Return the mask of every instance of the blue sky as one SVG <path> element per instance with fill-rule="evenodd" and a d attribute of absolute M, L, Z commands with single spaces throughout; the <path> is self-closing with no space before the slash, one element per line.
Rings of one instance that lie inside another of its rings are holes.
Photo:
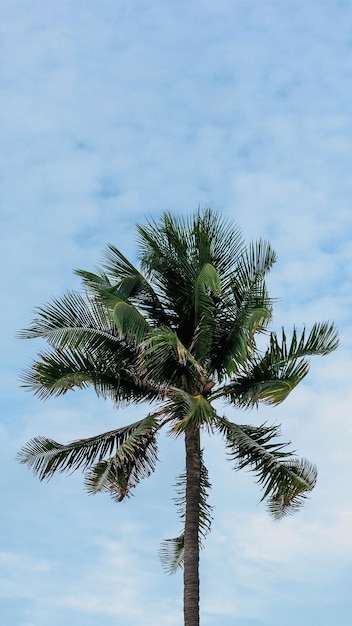
<path fill-rule="evenodd" d="M 137 487 L 135 498 L 120 506 L 103 496 L 87 497 L 79 475 L 57 477 L 43 485 L 14 460 L 17 450 L 31 437 L 42 434 L 64 442 L 133 421 L 144 413 L 141 407 L 118 412 L 88 392 L 42 403 L 19 388 L 19 374 L 41 345 L 16 339 L 17 330 L 27 325 L 35 307 L 79 285 L 73 268 L 94 269 L 106 244 L 111 242 L 135 261 L 135 223 L 168 210 L 184 214 L 209 205 L 237 221 L 247 239 L 268 238 L 279 255 L 269 281 L 272 296 L 278 297 L 274 318 L 275 328 L 309 325 L 318 320 L 333 319 L 340 330 L 341 346 L 332 356 L 313 360 L 310 375 L 282 406 L 239 416 L 229 410 L 228 417 L 240 422 L 282 421 L 285 439 L 291 439 L 298 452 L 319 465 L 319 480 L 313 495 L 299 515 L 274 524 L 259 501 L 260 494 L 249 473 L 234 473 L 225 458 L 222 441 L 205 441 L 214 509 L 213 529 L 201 557 L 202 626 L 272 626 L 351 625 L 352 512 L 350 443 L 352 435 L 351 347 L 352 121 L 352 5 L 346 0 L 198 0 L 161 1 L 3 0 L 0 30 L 1 143 L 0 164 L 2 281 L 1 426 L 0 603 L 3 623 L 13 626 L 97 626 L 176 625 L 182 622 L 182 576 L 166 577 L 156 557 L 160 541 L 179 532 L 179 523 L 172 503 L 174 478 L 183 470 L 182 443 L 163 439 L 156 473 Z"/>

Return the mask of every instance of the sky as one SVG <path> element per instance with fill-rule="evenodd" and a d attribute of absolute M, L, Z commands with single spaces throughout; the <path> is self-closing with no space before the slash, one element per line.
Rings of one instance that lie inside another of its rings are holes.
<path fill-rule="evenodd" d="M 135 225 L 166 210 L 182 215 L 210 206 L 238 223 L 247 241 L 262 237 L 269 240 L 279 256 L 268 280 L 271 295 L 276 298 L 273 328 L 308 327 L 316 321 L 331 320 L 339 327 L 341 346 L 331 356 L 313 359 L 309 375 L 281 406 L 240 414 L 225 406 L 227 418 L 240 423 L 282 423 L 283 436 L 302 455 L 318 465 L 318 484 L 299 514 L 274 523 L 259 500 L 261 495 L 251 473 L 233 471 L 220 439 L 203 440 L 210 477 L 214 521 L 201 556 L 201 626 L 312 626 L 350 626 L 352 617 L 351 373 L 352 104 L 352 4 L 347 0 L 132 0 L 60 0 L 2 0 L 0 30 L 1 145 L 0 160 L 2 302 L 0 456 L 1 505 L 0 524 L 0 612 L 2 623 L 12 626 L 98 626 L 177 625 L 182 623 L 182 575 L 166 576 L 157 557 L 160 542 L 181 530 L 173 502 L 175 478 L 183 471 L 183 443 L 162 437 L 157 472 L 137 487 L 134 497 L 119 506 L 105 495 L 87 496 L 79 474 L 57 476 L 43 484 L 15 460 L 16 452 L 31 438 L 39 434 L 64 442 L 106 431 L 141 418 L 148 407 L 130 407 L 119 411 L 87 390 L 43 403 L 20 387 L 19 374 L 42 347 L 40 342 L 19 340 L 16 333 L 30 323 L 34 308 L 81 285 L 72 270 L 81 268 L 94 271 L 108 242 L 136 262 Z"/>

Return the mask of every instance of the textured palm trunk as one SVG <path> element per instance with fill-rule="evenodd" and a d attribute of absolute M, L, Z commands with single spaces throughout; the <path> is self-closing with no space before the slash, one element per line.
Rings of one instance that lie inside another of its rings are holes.
<path fill-rule="evenodd" d="M 186 515 L 185 520 L 184 551 L 184 626 L 199 626 L 199 518 L 200 496 L 200 475 L 201 471 L 200 450 L 199 432 L 191 430 L 185 432 L 186 466 Z"/>

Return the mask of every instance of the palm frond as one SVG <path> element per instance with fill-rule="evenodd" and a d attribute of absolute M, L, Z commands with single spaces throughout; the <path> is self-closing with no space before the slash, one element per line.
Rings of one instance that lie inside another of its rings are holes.
<path fill-rule="evenodd" d="M 288 514 L 294 513 L 300 509 L 316 484 L 317 478 L 317 467 L 306 459 L 293 459 L 285 465 L 285 469 L 282 473 L 280 484 L 272 493 L 267 502 L 268 511 L 275 520 L 279 520 Z M 267 492 L 270 493 L 271 489 L 271 485 L 268 481 Z"/>
<path fill-rule="evenodd" d="M 154 414 L 142 422 L 136 428 L 120 445 L 113 456 L 106 460 L 100 461 L 89 469 L 85 477 L 85 485 L 89 493 L 93 495 L 99 492 L 108 492 L 115 502 L 120 502 L 131 495 L 131 491 L 143 478 L 148 477 L 154 471 L 157 457 L 156 433 L 157 429 Z"/>
<path fill-rule="evenodd" d="M 305 360 L 301 360 L 296 363 L 290 363 L 279 371 L 274 371 L 266 361 L 258 362 L 255 367 L 247 373 L 237 377 L 232 383 L 225 385 L 217 391 L 213 398 L 226 398 L 231 403 L 240 408 L 251 408 L 255 406 L 260 402 L 270 405 L 277 405 L 284 401 L 291 392 L 307 374 L 309 368 L 308 364 Z"/>
<path fill-rule="evenodd" d="M 218 392 L 218 396 L 227 396 L 230 401 L 241 407 L 248 407 L 257 405 L 259 401 L 274 405 L 281 403 L 307 374 L 309 370 L 309 364 L 305 357 L 313 355 L 324 355 L 334 350 L 338 345 L 338 336 L 334 324 L 325 323 L 315 323 L 307 338 L 305 328 L 299 338 L 295 328 L 289 345 L 283 328 L 281 343 L 279 341 L 276 333 L 271 333 L 269 347 L 263 356 L 258 354 L 248 361 L 242 375 L 237 376 L 231 383 Z"/>
<path fill-rule="evenodd" d="M 113 319 L 121 339 L 124 339 L 127 343 L 132 342 L 138 346 L 145 338 L 150 329 L 149 325 L 141 313 L 133 306 L 125 302 L 121 301 L 115 305 L 113 312 Z"/>
<path fill-rule="evenodd" d="M 60 299 L 54 299 L 52 303 L 36 309 L 37 315 L 30 326 L 19 333 L 19 338 L 44 338 L 50 345 L 59 349 L 68 348 L 86 351 L 94 351 L 103 345 L 112 350 L 117 350 L 121 343 L 114 328 L 109 311 L 97 301 L 86 299 L 76 292 L 70 292 Z"/>
<path fill-rule="evenodd" d="M 75 273 L 81 277 L 85 287 L 95 298 L 104 303 L 108 308 L 113 309 L 116 304 L 120 301 L 127 302 L 137 307 L 140 311 L 145 313 L 147 320 L 158 324 L 167 324 L 168 319 L 158 295 L 152 286 L 136 267 L 133 266 L 119 250 L 112 245 L 109 245 L 104 254 L 105 261 L 102 268 L 97 275 L 83 270 L 76 270 Z"/>
<path fill-rule="evenodd" d="M 202 548 L 202 539 L 206 538 L 211 529 L 213 508 L 208 502 L 208 497 L 211 486 L 209 479 L 208 471 L 204 463 L 203 456 L 203 451 L 201 451 L 200 482 L 199 522 L 199 543 Z M 167 539 L 162 542 L 159 552 L 159 556 L 162 564 L 167 573 L 172 574 L 183 567 L 184 559 L 184 531 L 179 536 L 171 539 Z M 185 519 L 186 497 L 186 473 L 184 472 L 179 476 L 176 484 L 177 492 L 177 496 L 175 502 L 181 520 L 184 524 Z"/>
<path fill-rule="evenodd" d="M 317 473 L 315 466 L 304 459 L 298 460 L 295 456 L 295 452 L 285 450 L 288 444 L 274 441 L 280 434 L 280 429 L 276 426 L 262 425 L 258 427 L 234 424 L 226 419 L 218 417 L 217 426 L 220 432 L 225 436 L 229 457 L 236 462 L 236 469 L 250 468 L 254 473 L 258 482 L 263 488 L 263 495 L 262 500 L 269 497 L 268 508 L 270 513 L 277 519 L 289 513 L 295 512 L 301 505 L 309 493 L 315 486 Z"/>
<path fill-rule="evenodd" d="M 338 347 L 339 343 L 338 334 L 334 324 L 327 322 L 322 322 L 314 324 L 306 339 L 306 329 L 304 328 L 299 339 L 295 327 L 292 334 L 291 344 L 288 347 L 285 330 L 282 328 L 282 334 L 281 345 L 275 332 L 271 334 L 271 351 L 279 355 L 285 361 L 313 355 L 327 355 Z"/>
<path fill-rule="evenodd" d="M 75 387 L 80 388 L 86 388 L 92 383 L 91 374 L 91 364 L 87 359 L 80 355 L 72 355 L 65 351 L 53 351 L 39 354 L 41 361 L 33 361 L 30 368 L 24 371 L 21 376 L 22 385 L 25 389 L 33 391 L 35 395 L 42 399 L 63 395 Z"/>
<path fill-rule="evenodd" d="M 195 281 L 197 268 L 190 258 L 190 243 L 189 236 L 169 214 L 165 214 L 160 225 L 150 222 L 147 227 L 137 226 L 140 239 L 140 247 L 141 253 L 140 257 L 142 270 L 152 281 L 156 286 L 168 315 L 169 325 L 173 326 L 191 318 L 193 301 L 192 287 Z M 191 328 L 190 337 L 192 332 Z"/>
<path fill-rule="evenodd" d="M 40 361 L 34 361 L 28 369 L 24 371 L 21 377 L 22 385 L 25 389 L 33 391 L 35 395 L 44 400 L 53 397 L 63 395 L 76 388 L 85 388 L 93 386 L 98 396 L 105 398 L 110 398 L 117 404 L 157 399 L 159 391 L 156 386 L 151 385 L 149 381 L 142 381 L 136 367 L 136 358 L 126 347 L 121 346 L 118 352 L 110 352 L 104 349 L 101 354 L 93 353 L 84 354 L 76 350 L 53 350 L 43 353 L 39 353 Z"/>
<path fill-rule="evenodd" d="M 173 538 L 163 540 L 160 546 L 159 552 L 159 556 L 161 564 L 164 570 L 169 574 L 173 574 L 184 566 L 184 532 L 180 536 Z"/>
<path fill-rule="evenodd" d="M 87 293 L 91 294 L 96 297 L 107 291 L 113 287 L 108 277 L 105 273 L 101 271 L 97 274 L 89 271 L 80 269 L 77 269 L 73 272 L 82 279 L 82 282 L 87 292 Z"/>
<path fill-rule="evenodd" d="M 132 277 L 138 278 L 141 284 L 145 279 L 136 267 L 113 245 L 109 244 L 104 252 L 104 262 L 103 266 L 105 273 L 110 277 L 111 283 L 112 281 L 116 284 L 125 279 L 129 279 Z M 126 293 L 127 298 L 131 296 L 131 291 L 128 295 Z"/>
<path fill-rule="evenodd" d="M 186 383 L 188 379 L 193 386 L 198 382 L 200 390 L 205 383 L 207 378 L 202 367 L 191 353 L 180 340 L 176 332 L 166 327 L 162 327 L 151 331 L 141 347 L 140 360 L 141 375 L 148 380 L 160 381 L 166 384 L 170 384 L 177 385 L 181 378 Z"/>
<path fill-rule="evenodd" d="M 81 277 L 84 285 L 88 291 L 110 303 L 113 299 L 127 301 L 139 290 L 143 282 L 143 276 L 134 267 L 130 273 L 125 275 L 124 272 L 119 278 L 118 282 L 115 281 L 117 277 L 113 275 L 115 279 L 113 283 L 111 277 L 109 278 L 105 272 L 101 271 L 97 274 L 84 270 L 75 270 L 75 274 Z"/>
<path fill-rule="evenodd" d="M 255 242 L 251 242 L 248 247 L 245 248 L 241 257 L 238 261 L 236 269 L 236 283 L 246 287 L 246 289 L 253 284 L 261 282 L 277 260 L 277 256 L 270 243 L 261 239 Z"/>
<path fill-rule="evenodd" d="M 243 236 L 241 230 L 232 220 L 225 217 L 219 212 L 209 209 L 202 211 L 197 211 L 191 219 L 190 227 L 194 243 L 194 248 L 199 256 L 200 266 L 206 263 L 210 263 L 215 267 L 225 286 L 226 286 L 238 259 L 241 258 L 244 248 Z"/>
<path fill-rule="evenodd" d="M 202 268 L 209 265 L 213 266 L 221 281 L 230 282 L 230 275 L 237 257 L 242 253 L 243 245 L 241 233 L 233 224 L 210 210 L 202 212 L 198 211 L 188 220 L 165 213 L 159 222 L 150 221 L 146 227 L 138 226 L 141 264 L 143 270 L 157 286 L 169 315 L 173 327 L 177 327 L 180 339 L 187 347 L 192 341 L 194 330 L 197 323 L 194 313 L 194 290 Z"/>
<path fill-rule="evenodd" d="M 81 277 L 84 286 L 90 297 L 92 293 L 94 301 L 104 304 L 108 310 L 112 311 L 118 302 L 127 302 L 130 297 L 140 288 L 143 277 L 139 274 L 127 276 L 115 284 L 111 282 L 107 275 L 103 272 L 96 274 L 83 270 L 75 270 L 75 273 Z"/>
<path fill-rule="evenodd" d="M 213 337 L 217 324 L 218 305 L 221 295 L 221 282 L 220 277 L 215 267 L 209 263 L 205 263 L 200 270 L 195 283 L 194 304 L 194 316 L 196 325 L 192 347 L 197 360 L 203 364 L 207 362 L 213 341 Z"/>
<path fill-rule="evenodd" d="M 152 285 L 142 273 L 130 263 L 126 257 L 113 245 L 109 245 L 104 256 L 105 258 L 104 269 L 114 286 L 111 293 L 123 300 L 128 301 L 146 314 L 149 321 L 154 322 L 158 325 L 168 323 L 168 317 L 161 300 L 158 294 Z"/>
<path fill-rule="evenodd" d="M 216 374 L 220 382 L 244 368 L 256 350 L 255 337 L 257 333 L 265 332 L 272 317 L 272 303 L 267 294 L 266 287 L 261 279 L 258 284 L 254 281 L 248 285 L 239 287 L 232 285 L 230 293 L 222 294 L 221 300 L 217 307 L 217 313 L 212 336 L 212 346 L 208 368 L 209 374 Z"/>
<path fill-rule="evenodd" d="M 221 297 L 221 279 L 215 267 L 208 262 L 201 267 L 195 282 L 194 293 L 194 309 L 196 324 L 199 324 L 201 320 L 214 314 L 216 300 Z"/>
<path fill-rule="evenodd" d="M 145 446 L 151 446 L 152 458 L 156 458 L 155 435 L 159 427 L 157 419 L 153 413 L 144 419 L 122 428 L 106 432 L 89 438 L 76 440 L 66 444 L 60 444 L 53 440 L 45 437 L 37 437 L 29 441 L 20 451 L 17 456 L 19 462 L 28 466 L 38 476 L 40 480 L 49 479 L 57 472 L 61 473 L 66 472 L 72 473 L 80 468 L 83 472 L 95 464 L 104 463 L 104 457 L 109 456 L 114 458 L 131 460 Z"/>
<path fill-rule="evenodd" d="M 211 429 L 213 421 L 216 415 L 215 411 L 208 400 L 201 394 L 193 396 L 180 389 L 172 388 L 167 391 L 168 398 L 164 403 L 163 408 L 164 414 L 169 416 L 173 423 L 168 434 L 177 436 L 184 433 L 188 429 L 196 431 L 203 427 Z"/>

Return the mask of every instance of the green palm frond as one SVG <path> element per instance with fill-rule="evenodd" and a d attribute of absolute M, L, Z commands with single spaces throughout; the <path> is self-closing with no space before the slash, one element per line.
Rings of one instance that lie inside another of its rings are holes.
<path fill-rule="evenodd" d="M 270 243 L 261 239 L 255 242 L 251 242 L 248 247 L 244 250 L 242 255 L 238 262 L 235 275 L 236 277 L 236 283 L 243 286 L 247 289 L 254 284 L 261 284 L 264 278 L 277 260 L 277 256 Z"/>
<path fill-rule="evenodd" d="M 217 322 L 218 305 L 221 295 L 221 282 L 220 277 L 215 267 L 209 263 L 205 263 L 201 268 L 196 279 L 195 285 L 194 302 L 194 315 L 196 327 L 193 342 L 193 348 L 196 358 L 203 364 L 207 362 L 213 341 L 213 337 Z"/>
<path fill-rule="evenodd" d="M 146 314 L 148 320 L 155 322 L 158 325 L 168 323 L 168 318 L 159 295 L 153 286 L 141 272 L 131 264 L 121 252 L 113 245 L 109 245 L 105 253 L 105 261 L 104 268 L 106 272 L 116 284 L 118 290 L 117 295 L 123 299 L 128 299 L 130 303 L 134 305 Z"/>
<path fill-rule="evenodd" d="M 108 310 L 112 311 L 118 302 L 127 302 L 129 297 L 140 287 L 142 277 L 140 275 L 134 276 L 128 276 L 123 279 L 117 284 L 112 284 L 104 272 L 97 275 L 83 270 L 76 270 L 75 273 L 81 277 L 84 286 L 89 296 L 87 297 L 93 297 L 94 301 L 104 304 Z"/>
<path fill-rule="evenodd" d="M 237 259 L 241 258 L 244 249 L 244 245 L 242 233 L 240 229 L 232 220 L 225 217 L 219 212 L 214 211 L 207 208 L 204 212 L 198 211 L 193 217 L 189 225 L 192 235 L 192 242 L 197 255 L 199 255 L 200 267 L 205 263 L 210 263 L 215 267 L 225 286 L 227 285 Z"/>
<path fill-rule="evenodd" d="M 227 397 L 229 402 L 240 408 L 250 408 L 257 405 L 261 402 L 271 405 L 277 405 L 284 401 L 291 392 L 307 374 L 309 367 L 307 362 L 303 360 L 288 363 L 285 367 L 281 367 L 280 370 L 275 370 L 267 360 L 263 361 L 257 363 L 248 373 L 237 377 L 233 383 L 226 385 L 218 391 L 215 397 Z"/>
<path fill-rule="evenodd" d="M 140 361 L 141 375 L 147 379 L 157 381 L 168 385 L 172 384 L 177 385 L 182 379 L 185 384 L 188 379 L 193 386 L 197 381 L 200 388 L 205 384 L 207 377 L 202 367 L 191 353 L 180 340 L 176 332 L 169 328 L 165 327 L 152 330 L 149 335 L 141 346 Z"/>
<path fill-rule="evenodd" d="M 239 287 L 232 285 L 231 293 L 222 294 L 221 300 L 217 307 L 217 313 L 212 336 L 212 347 L 210 352 L 209 373 L 215 373 L 220 381 L 221 381 L 235 374 L 245 366 L 256 350 L 255 337 L 257 333 L 265 332 L 272 317 L 272 302 L 267 294 L 265 286 L 261 280 L 258 286 L 255 281 L 249 285 Z"/>
<path fill-rule="evenodd" d="M 221 282 L 220 277 L 215 267 L 209 263 L 205 263 L 201 268 L 196 278 L 194 290 L 194 311 L 196 324 L 198 324 L 206 317 L 211 317 L 214 315 L 215 305 L 216 301 L 221 297 Z"/>
<path fill-rule="evenodd" d="M 242 256 L 237 263 L 232 276 L 231 290 L 239 312 L 245 313 L 245 319 L 249 318 L 252 310 L 265 310 L 265 325 L 266 327 L 271 318 L 273 300 L 269 297 L 266 286 L 265 277 L 268 272 L 276 260 L 276 254 L 268 242 L 260 240 L 257 243 L 252 243 L 243 252 Z"/>
<path fill-rule="evenodd" d="M 91 362 L 83 356 L 70 353 L 66 351 L 52 351 L 45 353 L 40 353 L 39 356 L 41 360 L 33 362 L 30 368 L 24 371 L 21 376 L 22 387 L 32 391 L 41 399 L 46 399 L 55 396 L 63 395 L 75 387 L 80 388 L 86 388 L 92 383 L 91 374 Z"/>
<path fill-rule="evenodd" d="M 100 461 L 89 469 L 85 477 L 85 485 L 89 493 L 93 495 L 99 492 L 108 492 L 115 502 L 120 502 L 131 495 L 131 490 L 144 478 L 149 476 L 154 470 L 157 459 L 156 428 L 155 416 L 150 416 L 140 423 L 127 439 L 121 443 L 113 456 L 106 460 Z"/>
<path fill-rule="evenodd" d="M 281 403 L 307 374 L 309 370 L 309 364 L 305 357 L 313 355 L 325 355 L 338 347 L 338 336 L 334 325 L 325 323 L 315 323 L 306 340 L 306 333 L 305 328 L 299 339 L 295 328 L 290 345 L 287 345 L 286 331 L 282 330 L 282 339 L 280 343 L 276 333 L 271 333 L 269 347 L 263 356 L 258 354 L 246 364 L 245 371 L 219 392 L 217 396 L 227 396 L 230 401 L 240 407 L 248 407 L 257 405 L 259 401 L 274 405 Z"/>
<path fill-rule="evenodd" d="M 316 484 L 317 476 L 317 471 L 316 466 L 311 463 L 306 459 L 293 459 L 286 464 L 281 476 L 280 485 L 277 485 L 275 489 L 271 490 L 271 482 L 269 481 L 266 490 L 269 494 L 272 490 L 272 495 L 268 498 L 267 505 L 268 511 L 274 519 L 279 520 L 283 517 L 299 510 Z M 273 476 L 273 483 L 276 479 Z"/>
<path fill-rule="evenodd" d="M 60 444 L 51 439 L 43 437 L 37 437 L 28 442 L 21 450 L 17 457 L 20 463 L 25 464 L 38 476 L 40 480 L 49 479 L 57 472 L 72 472 L 80 469 L 84 472 L 93 465 L 102 463 L 105 456 L 129 460 L 133 459 L 137 452 L 145 446 L 152 446 L 152 458 L 156 459 L 155 436 L 159 426 L 156 416 L 152 414 L 146 418 L 128 426 L 110 431 L 88 438 L 73 441 L 67 444 Z"/>
<path fill-rule="evenodd" d="M 75 269 L 74 273 L 81 278 L 83 284 L 87 292 L 87 293 L 91 294 L 96 297 L 99 297 L 106 292 L 113 288 L 113 286 L 105 272 L 101 271 L 97 274 L 86 270 Z"/>
<path fill-rule="evenodd" d="M 180 389 L 175 388 L 168 390 L 167 394 L 168 398 L 164 401 L 163 407 L 164 415 L 168 415 L 173 423 L 168 434 L 177 436 L 183 433 L 188 429 L 196 431 L 203 427 L 211 429 L 213 421 L 216 415 L 215 411 L 208 400 L 201 394 L 193 396 Z"/>
<path fill-rule="evenodd" d="M 169 323 L 173 326 L 185 320 L 189 320 L 192 315 L 193 294 L 189 286 L 194 284 L 197 268 L 191 260 L 190 255 L 189 237 L 179 224 L 169 214 L 165 214 L 162 225 L 156 229 L 151 221 L 147 227 L 137 226 L 140 239 L 140 248 L 141 252 L 140 259 L 142 269 L 156 286 L 168 315 Z"/>
<path fill-rule="evenodd" d="M 100 348 L 104 345 L 110 350 L 116 351 L 121 343 L 114 328 L 110 314 L 106 307 L 98 302 L 84 298 L 79 293 L 70 292 L 60 299 L 54 299 L 52 303 L 36 309 L 37 315 L 29 328 L 23 330 L 18 334 L 22 338 L 43 338 L 52 346 L 60 349 L 67 348 L 85 351 L 93 351 Z"/>
<path fill-rule="evenodd" d="M 30 367 L 21 375 L 22 387 L 32 391 L 42 400 L 62 395 L 76 388 L 85 388 L 93 386 L 98 396 L 105 398 L 110 398 L 117 404 L 153 400 L 158 397 L 158 388 L 140 379 L 135 363 L 137 359 L 123 346 L 114 354 L 103 350 L 103 354 L 90 353 L 86 354 L 73 350 L 53 350 L 39 354 L 40 361 L 34 361 Z"/>
<path fill-rule="evenodd" d="M 103 267 L 106 274 L 110 277 L 110 281 L 118 284 L 125 279 L 130 280 L 131 278 L 138 279 L 139 285 L 140 285 L 146 281 L 145 277 L 138 270 L 115 246 L 109 244 L 104 252 L 104 262 Z M 135 294 L 135 291 L 130 291 L 125 294 L 126 298 L 129 298 Z M 151 292 L 153 291 L 151 287 Z"/>
<path fill-rule="evenodd" d="M 208 502 L 208 498 L 211 487 L 208 472 L 203 459 L 203 451 L 200 452 L 200 490 L 199 513 L 199 543 L 202 548 L 202 539 L 206 538 L 211 529 L 213 508 Z M 169 574 L 173 574 L 179 569 L 183 567 L 184 557 L 184 531 L 179 536 L 171 539 L 167 539 L 162 542 L 159 553 L 160 560 L 164 568 Z M 177 496 L 175 502 L 181 521 L 185 523 L 186 495 L 186 473 L 184 472 L 179 476 L 176 484 L 177 492 Z"/>
<path fill-rule="evenodd" d="M 335 350 L 339 344 L 338 334 L 334 324 L 327 322 L 322 322 L 314 324 L 306 339 L 306 329 L 304 328 L 299 339 L 296 328 L 294 328 L 290 346 L 287 345 L 286 332 L 282 328 L 282 339 L 280 344 L 276 333 L 271 333 L 271 352 L 278 355 L 285 361 L 313 355 L 326 355 Z"/>
<path fill-rule="evenodd" d="M 103 266 L 103 270 L 98 274 L 94 274 L 79 269 L 75 273 L 81 277 L 86 288 L 112 309 L 117 302 L 121 300 L 134 305 L 146 314 L 147 319 L 158 324 L 167 324 L 168 319 L 158 295 L 151 284 L 147 280 L 128 260 L 121 252 L 112 245 L 109 245 L 104 254 L 105 261 Z"/>
<path fill-rule="evenodd" d="M 143 270 L 156 284 L 167 309 L 172 325 L 176 325 L 181 339 L 186 346 L 191 341 L 196 323 L 194 315 L 194 287 L 202 267 L 208 264 L 213 266 L 221 279 L 229 283 L 234 264 L 234 259 L 242 254 L 243 246 L 241 233 L 233 224 L 210 210 L 199 212 L 188 220 L 165 213 L 159 223 L 151 220 L 146 227 L 138 226 L 141 264 Z"/>
<path fill-rule="evenodd" d="M 150 329 L 149 325 L 143 316 L 138 310 L 137 308 L 125 302 L 121 301 L 115 305 L 113 312 L 113 319 L 119 334 L 119 338 L 126 340 L 128 344 L 131 342 L 138 346 L 145 338 Z"/>
<path fill-rule="evenodd" d="M 250 468 L 254 473 L 258 482 L 263 488 L 263 499 L 269 498 L 268 507 L 270 513 L 277 519 L 297 510 L 309 493 L 315 487 L 317 473 L 315 466 L 304 459 L 298 460 L 293 452 L 285 449 L 289 444 L 280 442 L 275 444 L 274 440 L 281 434 L 277 426 L 271 426 L 263 425 L 258 427 L 239 425 L 233 423 L 224 418 L 217 417 L 217 426 L 220 432 L 225 436 L 229 457 L 236 462 L 236 469 Z"/>
<path fill-rule="evenodd" d="M 82 281 L 88 292 L 92 292 L 94 295 L 104 299 L 104 301 L 111 303 L 114 299 L 126 301 L 134 295 L 140 288 L 143 281 L 143 277 L 134 267 L 129 274 L 123 273 L 119 278 L 118 282 L 116 282 L 117 277 L 113 273 L 113 277 L 108 277 L 106 273 L 102 270 L 98 275 L 84 270 L 75 270 L 75 274 L 81 277 Z M 111 281 L 115 278 L 114 282 Z"/>

